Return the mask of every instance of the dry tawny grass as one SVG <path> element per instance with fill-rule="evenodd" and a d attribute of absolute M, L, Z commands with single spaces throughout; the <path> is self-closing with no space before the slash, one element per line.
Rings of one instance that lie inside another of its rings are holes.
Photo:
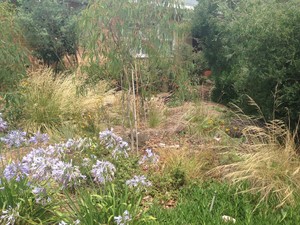
<path fill-rule="evenodd" d="M 187 147 L 177 149 L 175 148 L 161 148 L 156 150 L 160 156 L 161 162 L 164 162 L 161 166 L 162 171 L 170 172 L 176 168 L 180 168 L 185 174 L 187 180 L 201 180 L 205 178 L 206 173 L 215 163 L 217 159 L 215 154 L 212 149 L 203 151 L 197 150 L 191 150 Z"/>
<path fill-rule="evenodd" d="M 299 156 L 296 152 L 296 146 L 294 140 L 295 136 L 293 136 L 281 121 L 274 120 L 263 128 L 259 127 L 251 126 L 244 129 L 244 135 L 246 139 L 246 143 L 240 149 L 242 160 L 239 162 L 217 167 L 209 172 L 222 174 L 223 178 L 233 183 L 249 182 L 250 188 L 245 192 L 252 192 L 261 193 L 261 201 L 267 200 L 272 193 L 278 198 L 278 208 L 286 203 L 291 204 L 295 202 L 295 198 L 300 195 L 300 160 Z"/>
<path fill-rule="evenodd" d="M 84 95 L 78 93 L 78 84 L 73 75 L 59 74 L 54 75 L 51 69 L 41 69 L 29 73 L 27 79 L 22 82 L 23 88 L 23 95 L 24 105 L 23 112 L 24 120 L 21 122 L 24 128 L 31 131 L 55 128 L 60 126 L 67 121 L 78 122 L 85 113 L 97 113 L 102 103 L 102 100 L 106 90 L 106 84 L 100 82 L 99 86 L 92 90 L 87 90 Z"/>

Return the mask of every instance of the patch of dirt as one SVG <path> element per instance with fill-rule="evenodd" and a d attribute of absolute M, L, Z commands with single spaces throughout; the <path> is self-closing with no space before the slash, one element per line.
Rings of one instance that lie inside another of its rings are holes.
<path fill-rule="evenodd" d="M 190 127 L 189 118 L 196 110 L 200 109 L 199 113 L 204 113 L 210 117 L 218 117 L 227 110 L 225 106 L 211 102 L 201 101 L 200 106 L 194 104 L 196 103 L 186 102 L 180 106 L 172 107 L 168 107 L 164 101 L 164 118 L 162 118 L 160 123 L 156 127 L 152 128 L 148 125 L 147 121 L 142 120 L 142 116 L 138 117 L 140 118 L 138 129 L 138 142 L 140 150 L 147 148 L 157 149 L 158 148 L 180 148 L 183 146 L 189 146 L 190 148 L 194 148 L 195 142 L 189 140 L 188 135 L 190 131 Z M 136 143 L 136 134 L 134 129 L 126 128 L 123 126 L 118 125 L 113 127 L 114 131 L 123 138 L 127 142 L 131 143 L 131 132 L 133 132 L 133 138 Z M 161 110 L 162 100 L 159 98 L 155 99 Z M 205 149 L 205 141 L 201 142 L 201 143 L 196 144 L 197 149 L 201 145 Z M 116 100 L 108 106 L 113 107 L 114 102 L 120 102 Z"/>

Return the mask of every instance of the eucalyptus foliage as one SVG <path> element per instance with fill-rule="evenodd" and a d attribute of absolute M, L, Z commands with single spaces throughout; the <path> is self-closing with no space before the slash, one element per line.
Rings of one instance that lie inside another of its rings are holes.
<path fill-rule="evenodd" d="M 10 88 L 17 83 L 18 80 L 22 78 L 25 73 L 26 53 L 25 49 L 22 45 L 22 36 L 20 32 L 20 28 L 15 20 L 15 12 L 13 8 L 8 3 L 0 2 L 0 91 L 6 90 Z"/>
<path fill-rule="evenodd" d="M 137 77 L 142 73 L 141 79 L 141 83 L 148 87 L 151 85 L 156 88 L 160 85 L 164 79 L 168 80 L 170 75 L 170 66 L 173 62 L 171 56 L 177 38 L 181 35 L 178 28 L 178 24 L 183 22 L 183 16 L 182 1 L 178 0 L 172 0 L 168 1 L 162 0 L 157 1 L 147 0 L 134 1 L 124 0 L 93 0 L 83 12 L 80 22 L 80 26 L 82 31 L 81 42 L 85 51 L 88 63 L 86 68 L 91 81 L 108 78 L 117 80 L 124 87 L 131 82 L 129 78 L 132 71 L 138 72 Z"/>
<path fill-rule="evenodd" d="M 274 0 L 267 0 L 263 1 L 257 0 L 234 1 L 220 0 L 201 0 L 197 6 L 193 25 L 193 35 L 199 40 L 199 48 L 203 51 L 206 56 L 215 76 L 216 82 L 216 87 L 213 94 L 214 100 L 226 103 L 232 101 L 240 105 L 249 113 L 254 113 L 254 109 L 247 106 L 248 102 L 247 96 L 250 96 L 261 108 L 265 118 L 270 119 L 275 117 L 290 118 L 294 125 L 297 123 L 299 117 L 300 95 L 300 31 L 299 27 L 300 19 L 300 8 L 299 1 L 295 0 L 282 1 Z"/>

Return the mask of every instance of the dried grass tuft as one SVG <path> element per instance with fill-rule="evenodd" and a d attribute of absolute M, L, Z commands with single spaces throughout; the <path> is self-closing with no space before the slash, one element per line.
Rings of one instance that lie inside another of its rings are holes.
<path fill-rule="evenodd" d="M 242 145 L 240 149 L 241 155 L 241 161 L 222 166 L 218 166 L 209 172 L 216 174 L 222 174 L 223 178 L 233 183 L 241 183 L 246 182 L 250 184 L 250 188 L 244 192 L 256 192 L 261 193 L 261 201 L 267 200 L 271 195 L 275 195 L 277 198 L 279 207 L 285 204 L 294 204 L 296 197 L 300 195 L 300 160 L 299 156 L 296 152 L 295 138 L 286 127 L 282 121 L 276 120 L 266 124 L 266 127 L 249 126 L 243 130 L 244 135 L 246 139 L 245 144 Z"/>
<path fill-rule="evenodd" d="M 99 83 L 98 87 L 86 91 L 84 95 L 78 93 L 78 86 L 80 85 L 73 75 L 59 74 L 54 75 L 53 71 L 50 69 L 41 69 L 29 73 L 27 79 L 22 82 L 22 93 L 24 102 L 23 113 L 24 118 L 22 124 L 25 129 L 33 132 L 37 130 L 49 130 L 58 128 L 67 123 L 76 123 L 83 119 L 84 114 L 95 114 L 99 111 L 99 107 L 101 106 L 103 97 L 107 88 L 105 83 Z"/>

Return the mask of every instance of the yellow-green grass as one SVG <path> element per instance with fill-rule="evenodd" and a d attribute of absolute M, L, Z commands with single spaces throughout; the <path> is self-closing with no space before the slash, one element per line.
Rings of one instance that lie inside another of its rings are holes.
<path fill-rule="evenodd" d="M 53 71 L 49 69 L 42 69 L 28 73 L 28 78 L 22 82 L 21 90 L 23 97 L 23 117 L 20 125 L 27 130 L 32 132 L 38 130 L 46 131 L 58 129 L 63 126 L 70 126 L 75 124 L 83 126 L 88 116 L 97 114 L 102 103 L 102 99 L 105 94 L 106 86 L 103 82 L 96 88 L 92 90 L 87 90 L 85 95 L 78 93 L 78 86 L 80 85 L 76 80 L 74 75 L 60 74 L 54 75 Z"/>

